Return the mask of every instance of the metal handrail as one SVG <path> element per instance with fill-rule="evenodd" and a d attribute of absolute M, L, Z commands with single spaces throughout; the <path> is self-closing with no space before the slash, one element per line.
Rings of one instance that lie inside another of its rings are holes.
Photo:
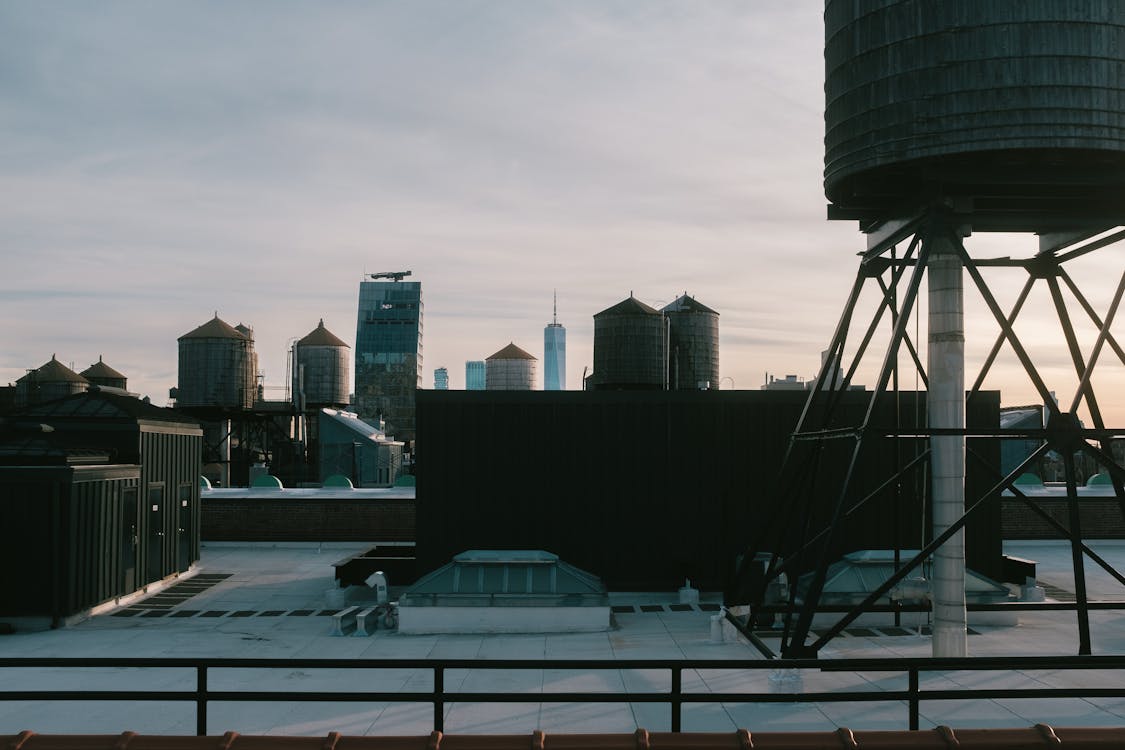
<path fill-rule="evenodd" d="M 700 660 L 648 659 L 514 659 L 510 660 L 442 659 L 118 658 L 0 657 L 0 669 L 71 668 L 192 669 L 197 673 L 195 691 L 85 690 L 0 690 L 0 701 L 148 701 L 193 702 L 196 706 L 196 735 L 207 735 L 207 706 L 214 702 L 299 701 L 430 703 L 433 707 L 433 730 L 444 731 L 444 706 L 452 702 L 505 703 L 664 703 L 670 706 L 671 732 L 681 732 L 681 709 L 684 703 L 769 703 L 906 702 L 909 730 L 919 730 L 920 703 L 926 701 L 1009 698 L 1125 698 L 1125 682 L 1121 688 L 948 688 L 929 690 L 919 687 L 921 673 L 958 671 L 1125 670 L 1125 656 L 982 657 L 937 659 L 921 658 Z M 671 678 L 669 691 L 543 692 L 474 692 L 445 690 L 443 673 L 450 669 L 520 670 L 549 669 L 573 670 L 669 670 Z M 362 669 L 432 669 L 433 689 L 429 691 L 216 691 L 207 687 L 210 670 L 265 669 L 291 669 L 295 668 L 343 670 Z M 892 691 L 770 692 L 684 692 L 682 685 L 683 670 L 722 670 L 775 671 L 805 669 L 821 671 L 892 672 L 906 673 L 908 689 Z"/>

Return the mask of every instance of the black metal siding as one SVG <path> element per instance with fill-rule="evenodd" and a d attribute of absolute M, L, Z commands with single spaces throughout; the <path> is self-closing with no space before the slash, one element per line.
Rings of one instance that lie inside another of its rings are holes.
<path fill-rule="evenodd" d="M 777 508 L 776 474 L 806 396 L 805 392 L 549 392 L 525 394 L 446 391 L 418 391 L 417 546 L 420 572 L 441 566 L 455 554 L 471 548 L 542 548 L 600 576 L 611 589 L 670 589 L 682 585 L 685 577 L 709 589 L 725 589 L 731 581 L 735 559 L 751 545 Z M 886 493 L 848 521 L 841 543 L 843 549 L 892 548 L 896 536 L 904 547 L 916 547 L 924 526 L 920 496 L 907 486 L 898 502 Z M 987 574 L 999 565 L 1000 553 L 998 504 L 971 523 L 967 541 L 971 566 Z M 830 455 L 821 463 L 814 487 L 816 519 L 825 518 L 847 462 L 841 455 Z M 895 463 L 894 450 L 885 440 L 861 463 L 856 495 L 878 486 Z M 970 424 L 997 426 L 999 405 L 998 393 L 980 395 L 969 409 Z M 861 413 L 870 394 L 845 394 L 847 417 Z M 792 545 L 800 530 L 786 524 L 776 538 Z M 970 465 L 970 494 L 983 486 L 982 472 Z M 998 450 L 993 441 L 981 447 L 998 462 Z M 893 403 L 880 415 L 890 424 Z"/>
<path fill-rule="evenodd" d="M 191 526 L 184 531 L 183 543 L 187 543 L 189 550 L 186 557 L 192 562 L 198 560 L 200 539 L 199 482 L 202 466 L 202 441 L 199 436 L 180 431 L 166 431 L 156 427 L 142 426 L 139 436 L 142 471 L 142 499 L 146 494 L 144 490 L 153 486 L 163 486 L 162 526 L 158 531 L 163 534 L 163 542 L 158 569 L 155 563 L 150 567 L 150 556 L 157 553 L 144 542 L 151 538 L 150 512 L 141 512 L 139 520 L 139 535 L 142 542 L 141 558 L 138 564 L 141 571 L 160 570 L 159 576 L 144 575 L 148 583 L 176 572 L 184 572 L 188 567 L 178 565 L 181 538 L 179 521 L 180 487 L 187 484 L 191 486 L 190 507 Z"/>
<path fill-rule="evenodd" d="M 0 554 L 0 564 L 5 572 L 4 597 L 0 598 L 0 616 L 46 616 L 59 619 L 133 591 L 123 585 L 120 546 L 131 543 L 122 530 L 126 490 L 138 486 L 140 471 L 138 466 L 95 466 L 91 467 L 0 467 L 0 527 L 10 531 Z"/>

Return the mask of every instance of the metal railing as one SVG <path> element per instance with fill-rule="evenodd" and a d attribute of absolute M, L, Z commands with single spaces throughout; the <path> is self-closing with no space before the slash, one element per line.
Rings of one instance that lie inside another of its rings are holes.
<path fill-rule="evenodd" d="M 479 660 L 475 659 L 330 659 L 124 658 L 0 658 L 0 669 L 80 669 L 84 668 L 191 669 L 196 673 L 196 690 L 38 690 L 0 689 L 0 701 L 96 701 L 193 702 L 196 707 L 196 734 L 206 735 L 209 704 L 221 702 L 374 702 L 432 704 L 434 731 L 444 731 L 445 706 L 451 703 L 661 703 L 669 705 L 671 732 L 680 732 L 683 704 L 726 703 L 824 703 L 853 702 L 906 704 L 908 729 L 919 730 L 920 704 L 926 701 L 1010 698 L 1125 698 L 1125 675 L 1119 688 L 956 688 L 926 689 L 920 686 L 922 674 L 967 671 L 1023 672 L 1032 671 L 1125 670 L 1125 656 L 1017 657 L 792 660 L 548 659 Z M 475 692 L 445 689 L 445 672 L 452 669 L 473 670 L 668 671 L 671 685 L 668 691 Z M 209 678 L 216 670 L 247 670 L 251 669 L 281 669 L 356 670 L 411 669 L 432 671 L 432 691 L 379 691 L 352 689 L 339 691 L 239 690 L 216 690 L 209 688 Z M 870 672 L 906 674 L 906 690 L 861 690 L 766 692 L 684 692 L 682 672 L 710 670 L 776 672 L 780 670 L 808 670 L 824 672 Z M 5 685 L 20 684 L 19 679 L 5 679 Z"/>

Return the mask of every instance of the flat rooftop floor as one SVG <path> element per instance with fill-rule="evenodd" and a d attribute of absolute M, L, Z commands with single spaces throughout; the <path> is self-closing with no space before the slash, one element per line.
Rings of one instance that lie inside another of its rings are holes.
<path fill-rule="evenodd" d="M 381 629 L 370 636 L 333 636 L 326 593 L 334 587 L 332 562 L 368 547 L 364 544 L 304 545 L 291 546 L 208 544 L 194 575 L 151 596 L 64 629 L 0 636 L 0 657 L 432 658 L 489 659 L 758 659 L 761 654 L 741 640 L 711 643 L 710 620 L 716 599 L 704 596 L 702 605 L 679 606 L 675 594 L 613 594 L 615 628 L 601 633 L 530 635 L 405 635 Z M 425 735 L 431 731 L 432 709 L 429 704 L 242 702 L 210 704 L 208 733 L 323 735 L 333 730 L 348 735 Z M 645 703 L 565 704 L 531 702 L 511 705 L 447 703 L 444 728 L 451 733 L 607 732 L 666 731 L 671 727 L 667 705 Z M 103 733 L 194 734 L 194 704 L 74 701 L 47 703 L 0 701 L 0 736 L 28 729 L 42 733 Z M 684 704 L 684 731 L 775 731 L 906 728 L 906 709 L 900 702 L 864 703 Z M 921 727 L 1022 727 L 1042 722 L 1059 726 L 1125 726 L 1125 699 L 933 700 L 922 705 Z M 667 671 L 627 670 L 582 671 L 561 669 L 529 670 L 449 669 L 445 678 L 446 690 L 527 692 L 668 690 Z M 213 670 L 209 684 L 211 690 L 347 690 L 412 691 L 433 689 L 430 669 L 332 670 Z M 803 671 L 799 672 L 723 670 L 684 671 L 684 690 L 696 692 L 751 692 L 906 689 L 904 674 Z M 970 653 L 974 656 L 1074 655 L 1079 641 L 1074 612 L 1021 612 L 1018 627 L 971 624 Z M 192 670 L 46 669 L 0 671 L 6 689 L 119 689 L 194 690 L 195 676 Z M 1042 672 L 959 672 L 923 676 L 923 686 L 1028 687 L 1121 686 L 1124 675 L 1116 671 Z M 850 628 L 821 652 L 821 658 L 930 656 L 930 638 L 914 629 L 893 627 L 889 619 L 885 626 Z M 1005 544 L 1006 553 L 1038 561 L 1038 578 L 1054 598 L 1065 600 L 1074 589 L 1069 546 L 1059 541 Z M 1125 654 L 1125 610 L 1090 612 L 1094 654 Z M 1086 570 L 1090 600 L 1125 600 L 1125 588 L 1088 561 Z M 1087 543 L 1115 567 L 1125 571 L 1125 541 Z"/>

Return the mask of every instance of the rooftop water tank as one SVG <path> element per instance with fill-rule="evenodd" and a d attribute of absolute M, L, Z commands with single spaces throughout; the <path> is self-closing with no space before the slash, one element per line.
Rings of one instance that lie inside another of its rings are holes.
<path fill-rule="evenodd" d="M 668 321 L 669 335 L 668 361 L 669 365 L 668 381 L 670 390 L 699 390 L 719 387 L 719 366 L 718 313 L 685 293 L 661 310 Z"/>
<path fill-rule="evenodd" d="M 350 364 L 348 351 L 349 345 L 326 329 L 322 318 L 316 329 L 295 343 L 294 351 L 295 363 L 294 378 L 303 382 L 304 402 L 307 407 L 346 406 L 349 402 Z M 294 382 L 294 393 L 298 393 L 300 382 Z"/>
<path fill-rule="evenodd" d="M 485 374 L 486 390 L 514 390 L 525 391 L 534 390 L 536 381 L 536 358 L 511 342 L 509 345 L 487 358 Z"/>
<path fill-rule="evenodd" d="M 127 386 L 127 380 L 126 376 L 103 362 L 102 357 L 99 355 L 99 360 L 85 370 L 80 373 L 86 380 L 95 385 L 112 387 L 124 390 Z"/>
<path fill-rule="evenodd" d="M 256 394 L 255 357 L 252 338 L 216 317 L 179 338 L 178 383 L 177 407 L 203 407 L 248 409 L 253 406 Z"/>
<path fill-rule="evenodd" d="M 942 3 L 929 0 L 825 0 L 826 121 L 824 183 L 828 200 L 844 209 L 881 209 L 920 197 L 961 195 L 976 199 L 974 210 L 1004 209 L 1010 214 L 1029 213 L 1026 228 L 1014 218 L 1013 232 L 1037 228 L 1035 214 L 1042 210 L 1119 213 L 1125 186 L 1125 3 L 1115 0 L 1064 2 L 1057 0 L 980 0 Z"/>
<path fill-rule="evenodd" d="M 43 403 L 75 394 L 88 391 L 90 383 L 85 378 L 61 363 L 52 355 L 52 359 L 40 367 L 32 370 L 16 381 L 15 403 L 16 407 Z"/>
<path fill-rule="evenodd" d="M 621 302 L 594 315 L 593 375 L 589 382 L 594 389 L 637 389 L 648 390 L 664 388 L 666 375 L 665 318 L 660 312 L 631 296 Z"/>

